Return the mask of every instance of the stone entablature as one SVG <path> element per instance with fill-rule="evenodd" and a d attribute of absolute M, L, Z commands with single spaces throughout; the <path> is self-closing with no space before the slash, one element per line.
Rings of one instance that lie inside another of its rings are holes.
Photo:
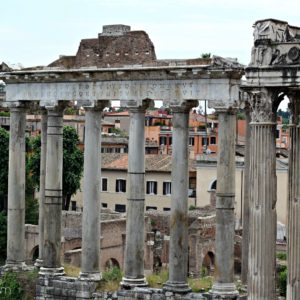
<path fill-rule="evenodd" d="M 176 67 L 127 68 L 111 69 L 86 69 L 21 71 L 0 74 L 7 84 L 6 91 L 6 101 L 24 101 L 41 100 L 41 106 L 54 104 L 58 100 L 80 101 L 115 100 L 125 101 L 132 100 L 136 102 L 135 106 L 140 106 L 143 99 L 159 100 L 163 100 L 166 105 L 173 103 L 179 103 L 186 100 L 206 100 L 220 103 L 221 106 L 231 106 L 235 104 L 239 97 L 239 90 L 240 78 L 243 72 L 242 67 L 226 68 L 219 66 L 196 66 Z"/>

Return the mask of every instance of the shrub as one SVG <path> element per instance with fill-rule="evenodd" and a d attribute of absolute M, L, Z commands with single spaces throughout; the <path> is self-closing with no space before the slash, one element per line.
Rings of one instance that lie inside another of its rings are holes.
<path fill-rule="evenodd" d="M 287 269 L 286 267 L 282 269 L 284 270 L 280 272 L 278 278 L 278 285 L 281 297 L 282 296 L 286 296 L 287 277 Z"/>
<path fill-rule="evenodd" d="M 4 212 L 0 212 L 0 264 L 4 263 L 4 258 L 6 257 L 7 243 L 7 218 Z"/>
<path fill-rule="evenodd" d="M 280 252 L 276 254 L 276 257 L 281 260 L 286 260 L 287 258 L 287 254 L 284 252 Z"/>
<path fill-rule="evenodd" d="M 109 282 L 110 281 L 115 281 L 120 282 L 122 279 L 122 274 L 121 270 L 117 267 L 113 267 L 107 270 L 102 273 L 102 277 L 103 281 Z"/>
<path fill-rule="evenodd" d="M 21 286 L 16 274 L 12 272 L 7 272 L 1 277 L 0 282 L 0 299 L 3 300 L 12 300 L 21 299 L 24 294 L 24 290 Z"/>

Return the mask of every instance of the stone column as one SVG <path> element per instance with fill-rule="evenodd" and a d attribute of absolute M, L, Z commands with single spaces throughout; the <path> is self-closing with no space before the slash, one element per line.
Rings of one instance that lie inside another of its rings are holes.
<path fill-rule="evenodd" d="M 25 262 L 25 138 L 26 116 L 26 111 L 25 107 L 20 105 L 19 107 L 14 107 L 10 108 L 10 128 L 9 151 L 9 162 L 8 185 L 8 208 L 7 231 L 7 258 L 5 268 L 6 269 L 20 270 L 26 267 Z"/>
<path fill-rule="evenodd" d="M 251 144 L 250 177 L 251 188 L 250 199 L 250 221 L 251 227 L 250 231 L 248 277 L 248 300 L 269 299 L 276 299 L 275 294 L 275 263 L 276 241 L 276 194 L 277 190 L 276 173 L 276 149 L 275 140 L 276 118 L 273 112 L 273 104 L 274 98 L 271 91 L 264 89 L 252 92 L 250 101 L 251 109 Z"/>
<path fill-rule="evenodd" d="M 289 158 L 288 187 L 288 208 L 287 225 L 288 259 L 287 296 L 287 300 L 298 300 L 300 293 L 300 249 L 299 245 L 300 237 L 300 223 L 299 219 L 300 213 L 300 159 L 300 128 L 299 121 L 300 107 L 299 99 L 300 101 L 299 94 L 289 95 L 291 113 L 289 129 L 290 133 Z"/>
<path fill-rule="evenodd" d="M 144 243 L 145 239 L 144 230 L 145 183 L 145 135 L 144 137 L 145 111 L 146 107 L 141 106 L 139 107 L 131 107 L 130 110 L 129 146 L 128 153 L 128 174 L 127 178 L 128 182 L 128 189 L 126 231 L 126 244 L 125 249 L 124 272 L 125 274 L 122 280 L 121 285 L 126 288 L 132 288 L 136 286 L 148 286 L 144 273 Z"/>
<path fill-rule="evenodd" d="M 47 133 L 46 171 L 45 186 L 44 224 L 44 242 L 43 265 L 39 273 L 42 275 L 64 275 L 64 269 L 61 265 L 61 227 L 62 205 L 62 177 L 63 155 L 63 113 L 64 107 L 63 103 L 61 103 L 54 107 L 47 108 L 48 112 Z"/>
<path fill-rule="evenodd" d="M 100 202 L 101 168 L 101 126 L 102 110 L 108 104 L 107 101 L 103 101 L 94 107 L 85 107 L 85 139 L 84 164 L 83 204 L 82 237 L 82 254 L 80 278 L 82 279 L 95 280 L 96 281 L 101 279 L 100 266 Z"/>
<path fill-rule="evenodd" d="M 213 298 L 232 299 L 237 299 L 238 292 L 234 283 L 234 247 L 235 225 L 234 205 L 235 203 L 235 146 L 236 124 L 236 115 L 234 110 L 218 109 L 217 111 L 219 123 L 218 140 L 218 153 L 217 176 L 216 211 L 216 239 L 215 280 L 211 292 Z"/>
<path fill-rule="evenodd" d="M 191 108 L 197 106 L 199 102 L 191 101 L 176 107 L 172 106 L 173 114 L 173 133 L 172 156 L 172 180 L 171 203 L 170 230 L 169 261 L 169 278 L 163 288 L 166 291 L 171 291 L 177 293 L 186 293 L 191 290 L 187 284 L 188 260 L 188 194 L 189 172 L 189 155 L 188 148 L 189 126 L 189 112 Z"/>
<path fill-rule="evenodd" d="M 45 186 L 45 182 L 46 160 L 47 138 L 47 115 L 46 110 L 42 110 L 41 113 L 41 139 L 40 162 L 40 173 L 39 204 L 39 256 L 37 260 L 36 258 L 35 266 L 40 267 L 43 265 L 43 259 L 44 237 L 44 218 Z"/>
<path fill-rule="evenodd" d="M 242 240 L 242 264 L 241 279 L 243 284 L 247 286 L 248 268 L 248 264 L 249 242 L 249 231 L 250 223 L 249 225 L 250 209 L 249 205 L 250 197 L 250 146 L 250 142 L 251 136 L 250 125 L 251 119 L 249 107 L 245 107 L 246 123 L 246 139 L 245 146 L 244 169 L 244 192 L 242 218 L 242 225 L 243 229 Z"/>

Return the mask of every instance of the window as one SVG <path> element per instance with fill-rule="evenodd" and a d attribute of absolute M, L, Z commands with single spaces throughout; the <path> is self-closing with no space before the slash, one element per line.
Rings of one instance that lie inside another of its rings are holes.
<path fill-rule="evenodd" d="M 189 144 L 190 146 L 194 146 L 194 137 L 189 137 Z"/>
<path fill-rule="evenodd" d="M 146 192 L 148 194 L 152 195 L 156 195 L 157 193 L 157 182 L 155 181 L 147 181 Z"/>
<path fill-rule="evenodd" d="M 108 179 L 106 178 L 102 178 L 101 186 L 101 190 L 102 192 L 107 191 L 108 191 Z"/>
<path fill-rule="evenodd" d="M 163 195 L 171 195 L 171 182 L 163 182 Z"/>
<path fill-rule="evenodd" d="M 71 201 L 71 209 L 72 211 L 76 211 L 77 206 L 76 205 L 76 201 Z"/>
<path fill-rule="evenodd" d="M 216 137 L 211 137 L 210 140 L 210 144 L 216 144 Z"/>
<path fill-rule="evenodd" d="M 116 204 L 115 207 L 115 211 L 118 212 L 122 213 L 126 212 L 126 205 Z"/>
<path fill-rule="evenodd" d="M 162 135 L 159 139 L 160 146 L 161 145 L 167 145 L 167 137 L 163 136 Z"/>
<path fill-rule="evenodd" d="M 107 203 L 101 203 L 102 207 L 103 208 L 107 208 L 108 204 L 107 206 Z"/>
<path fill-rule="evenodd" d="M 215 180 L 211 183 L 210 190 L 216 190 L 217 188 L 217 180 Z"/>
<path fill-rule="evenodd" d="M 157 207 L 151 206 L 146 206 L 146 211 L 151 210 L 157 210 Z"/>
<path fill-rule="evenodd" d="M 121 192 L 125 193 L 126 191 L 126 180 L 124 179 L 117 179 L 116 182 L 116 192 Z"/>
<path fill-rule="evenodd" d="M 172 210 L 168 207 L 165 207 L 164 206 L 163 211 L 169 211 Z"/>
<path fill-rule="evenodd" d="M 209 144 L 209 138 L 204 138 L 203 136 L 202 141 L 202 145 L 205 146 L 203 145 L 208 146 Z"/>

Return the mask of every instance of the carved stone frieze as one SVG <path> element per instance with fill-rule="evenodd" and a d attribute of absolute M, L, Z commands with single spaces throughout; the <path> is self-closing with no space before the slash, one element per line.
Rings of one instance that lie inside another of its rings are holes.
<path fill-rule="evenodd" d="M 300 64 L 300 27 L 290 26 L 287 22 L 271 19 L 257 21 L 254 25 L 254 46 L 252 49 L 250 66 L 262 66 L 285 65 L 295 65 Z"/>

